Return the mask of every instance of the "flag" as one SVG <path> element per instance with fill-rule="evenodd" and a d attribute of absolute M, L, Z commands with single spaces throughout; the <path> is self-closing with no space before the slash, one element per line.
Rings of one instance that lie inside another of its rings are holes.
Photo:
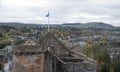
<path fill-rule="evenodd" d="M 46 13 L 46 17 L 49 17 L 50 13 L 49 15 L 49 11 L 47 15 Z"/>

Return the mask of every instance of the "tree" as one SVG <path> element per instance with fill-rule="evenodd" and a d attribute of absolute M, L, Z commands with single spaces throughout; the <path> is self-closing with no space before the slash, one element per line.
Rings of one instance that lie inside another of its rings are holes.
<path fill-rule="evenodd" d="M 0 44 L 0 49 L 2 49 L 6 46 L 4 44 Z"/>
<path fill-rule="evenodd" d="M 4 65 L 1 61 L 0 63 L 0 69 L 1 71 L 4 67 Z"/>
<path fill-rule="evenodd" d="M 0 37 L 3 37 L 3 35 L 4 34 L 0 33 Z"/>
<path fill-rule="evenodd" d="M 111 66 L 111 61 L 109 60 L 111 60 L 109 55 L 107 49 L 103 48 L 105 49 L 98 50 L 100 51 L 96 54 L 96 58 L 98 67 L 97 71 L 98 70 L 97 72 L 110 72 Z"/>
<path fill-rule="evenodd" d="M 95 59 L 96 61 L 97 59 L 97 72 L 110 72 L 111 68 L 111 61 L 107 48 L 99 45 L 91 44 L 87 44 L 85 49 L 84 53 L 88 56 Z"/>

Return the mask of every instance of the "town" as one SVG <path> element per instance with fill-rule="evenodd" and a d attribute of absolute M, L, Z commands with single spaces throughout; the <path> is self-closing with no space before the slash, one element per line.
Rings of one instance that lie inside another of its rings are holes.
<path fill-rule="evenodd" d="M 82 24 L 76 23 L 67 23 L 59 25 L 50 25 L 50 29 L 49 32 L 46 24 L 42 25 L 34 24 L 30 24 L 10 23 L 0 24 L 0 70 L 3 72 L 119 72 L 120 70 L 120 31 L 118 27 L 115 27 L 111 25 L 99 22 L 91 22 L 90 24 L 89 22 L 89 27 L 81 25 Z M 96 24 L 96 26 L 93 25 Z M 86 25 L 88 24 L 83 24 Z"/>

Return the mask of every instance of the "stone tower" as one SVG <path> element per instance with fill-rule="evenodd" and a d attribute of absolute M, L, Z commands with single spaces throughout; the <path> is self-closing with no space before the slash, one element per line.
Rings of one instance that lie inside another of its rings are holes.
<path fill-rule="evenodd" d="M 13 72 L 53 72 L 54 69 L 52 68 L 54 59 L 56 59 L 53 57 L 55 57 L 54 55 L 68 54 L 68 52 L 69 54 L 68 49 L 65 48 L 63 44 L 62 44 L 58 41 L 57 40 L 51 33 L 49 33 L 45 35 L 43 39 L 42 37 L 42 39 L 38 41 L 33 41 L 35 40 L 31 39 L 22 40 L 14 42 L 13 51 L 13 58 L 14 62 L 13 67 Z M 54 47 L 58 46 L 57 47 L 57 48 Z"/>
<path fill-rule="evenodd" d="M 76 54 L 72 52 L 63 44 L 58 40 L 57 39 L 52 33 L 48 33 L 39 40 L 28 39 L 24 40 L 15 41 L 13 47 L 13 58 L 14 62 L 13 67 L 13 72 L 96 72 L 96 64 L 89 60 L 85 57 L 81 55 L 77 54 Z"/>

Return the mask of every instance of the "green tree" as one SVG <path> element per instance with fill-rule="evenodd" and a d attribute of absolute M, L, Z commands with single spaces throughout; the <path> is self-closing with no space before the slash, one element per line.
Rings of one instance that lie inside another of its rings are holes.
<path fill-rule="evenodd" d="M 0 37 L 3 37 L 3 35 L 4 34 L 0 33 Z"/>
<path fill-rule="evenodd" d="M 4 67 L 4 65 L 1 61 L 0 63 L 0 69 L 1 71 Z"/>
<path fill-rule="evenodd" d="M 96 61 L 97 59 L 97 72 L 110 72 L 111 68 L 111 60 L 109 55 L 108 50 L 107 48 L 99 45 L 93 44 L 87 44 L 85 49 L 84 52 L 86 55 L 90 57 L 95 59 Z"/>

